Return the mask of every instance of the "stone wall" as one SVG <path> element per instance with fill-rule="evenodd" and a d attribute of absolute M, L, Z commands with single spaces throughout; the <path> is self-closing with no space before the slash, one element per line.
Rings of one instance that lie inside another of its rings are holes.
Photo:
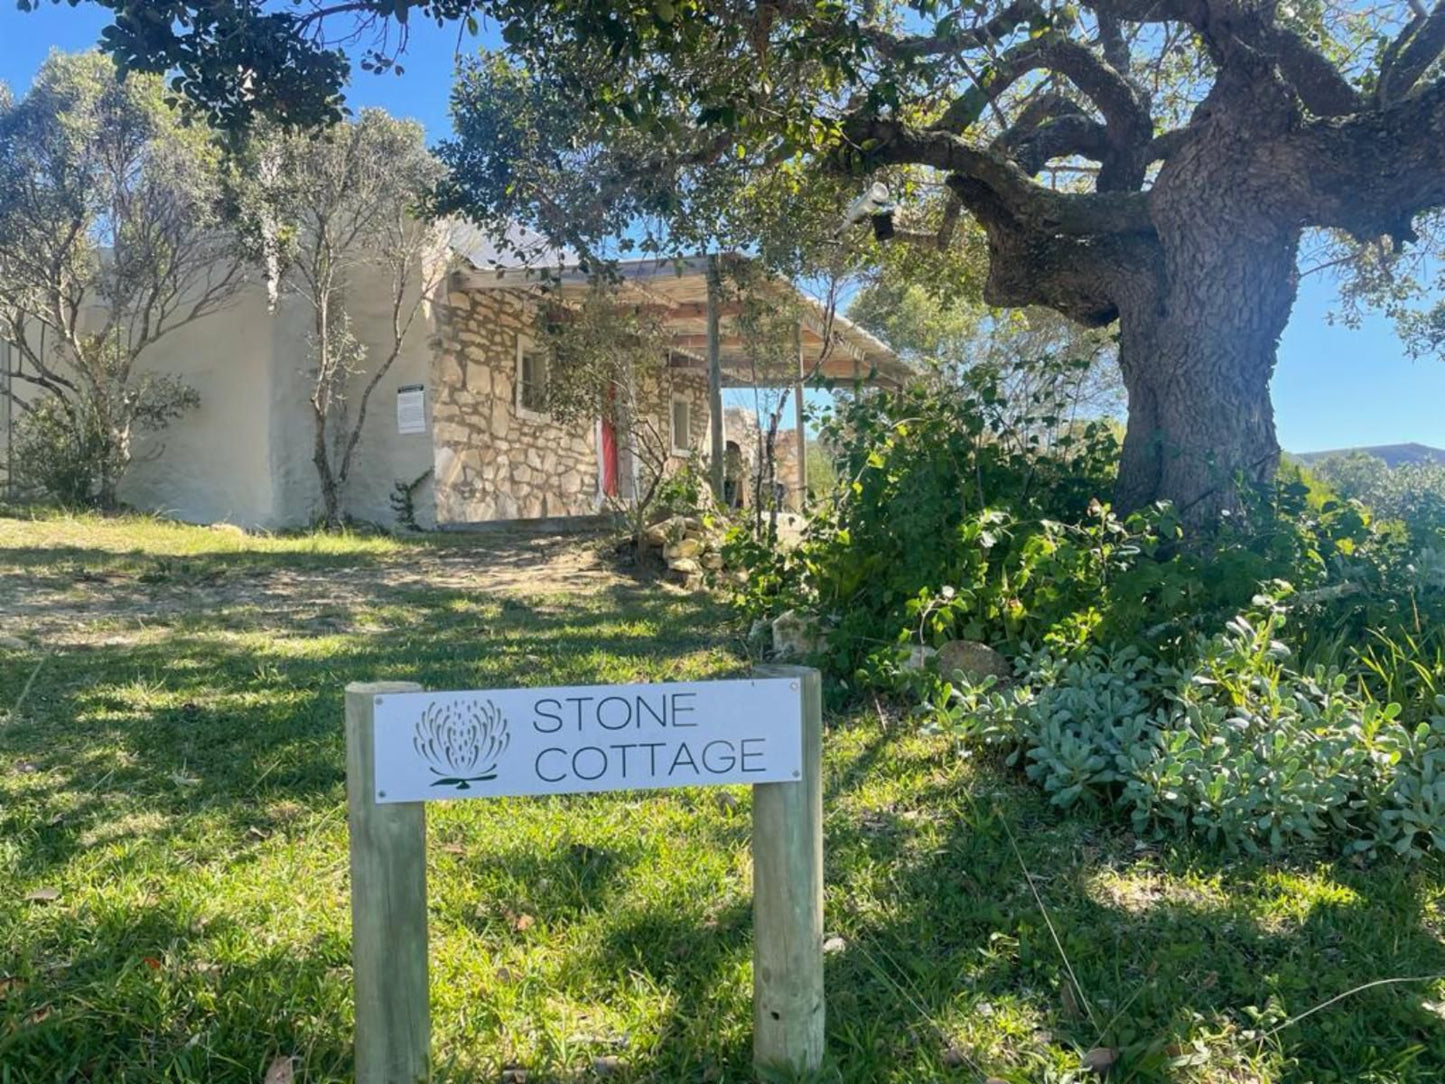
<path fill-rule="evenodd" d="M 737 475 L 742 491 L 742 506 L 752 506 L 759 465 L 759 422 L 756 413 L 743 407 L 731 406 L 724 409 L 725 439 L 738 445 L 738 455 L 731 469 Z M 793 410 L 790 402 L 775 437 L 774 450 L 774 483 L 783 487 L 783 505 L 796 510 L 800 505 L 798 487 L 798 442 Z"/>
<path fill-rule="evenodd" d="M 532 302 L 524 292 L 505 290 L 452 292 L 438 315 L 432 417 L 435 458 L 436 520 L 444 524 L 593 514 L 601 509 L 596 423 L 584 420 L 568 425 L 517 411 L 515 386 L 519 338 L 525 343 L 531 338 Z M 693 401 L 691 447 L 702 450 L 707 442 L 706 380 L 703 374 L 671 372 L 645 389 L 645 398 L 656 405 L 645 408 L 659 426 L 668 426 L 674 389 Z"/>

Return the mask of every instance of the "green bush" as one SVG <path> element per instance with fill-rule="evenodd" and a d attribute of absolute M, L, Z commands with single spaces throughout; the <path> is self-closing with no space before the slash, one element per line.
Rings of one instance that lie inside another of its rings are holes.
<path fill-rule="evenodd" d="M 1014 596 L 1034 563 L 1051 550 L 1063 547 L 1083 565 L 1112 560 L 1112 541 L 1103 540 L 1099 554 L 1076 553 L 1070 521 L 1084 520 L 1102 508 L 1096 498 L 1110 489 L 1118 451 L 1113 427 L 1101 422 L 1068 427 L 1055 417 L 1018 419 L 1007 411 L 995 373 L 982 372 L 961 388 L 921 386 L 844 401 L 823 420 L 821 443 L 836 450 L 837 483 L 831 496 L 818 503 L 801 547 L 783 553 L 740 530 L 733 535 L 728 559 L 750 573 L 737 604 L 752 618 L 800 607 L 822 614 L 828 624 L 829 666 L 838 675 L 883 664 L 921 625 L 936 639 L 946 635 L 946 623 L 977 637 L 1023 634 L 1017 618 L 1033 613 Z M 1093 546 L 1099 527 L 1091 521 L 1076 545 Z M 1075 604 L 1072 595 L 1057 602 L 1060 610 Z"/>
<path fill-rule="evenodd" d="M 94 504 L 98 479 L 111 469 L 114 456 L 113 445 L 99 419 L 83 400 L 71 403 L 58 397 L 47 397 L 18 415 L 15 426 L 13 456 L 15 489 L 26 499 L 50 501 L 67 508 L 87 507 Z"/>
<path fill-rule="evenodd" d="M 1404 463 L 1391 468 L 1379 457 L 1363 452 L 1355 452 L 1327 458 L 1312 467 L 1312 472 L 1343 497 L 1359 500 L 1371 508 L 1381 519 L 1396 522 L 1405 530 L 1416 547 L 1441 540 L 1445 533 L 1445 463 L 1433 462 Z"/>
<path fill-rule="evenodd" d="M 825 425 L 828 444 L 838 450 L 839 483 L 796 549 L 784 552 L 737 534 L 731 557 L 750 573 L 736 600 L 750 618 L 797 608 L 818 615 L 824 642 L 818 656 L 836 700 L 872 690 L 918 698 L 920 716 L 976 744 L 998 747 L 1062 809 L 1089 803 L 1126 814 L 1140 833 L 1191 832 L 1231 848 L 1278 852 L 1307 844 L 1414 855 L 1445 843 L 1445 700 L 1445 550 L 1429 522 L 1378 519 L 1362 501 L 1344 499 L 1307 472 L 1287 468 L 1273 484 L 1241 489 L 1239 511 L 1208 531 L 1187 529 L 1167 505 L 1120 518 L 1103 502 L 1116 460 L 1108 426 L 1050 427 L 1048 419 L 1006 422 L 986 376 L 948 395 L 936 388 L 875 395 L 844 403 Z M 981 640 L 1012 657 L 1018 680 L 1007 688 L 978 686 L 919 662 L 919 650 L 955 639 Z"/>

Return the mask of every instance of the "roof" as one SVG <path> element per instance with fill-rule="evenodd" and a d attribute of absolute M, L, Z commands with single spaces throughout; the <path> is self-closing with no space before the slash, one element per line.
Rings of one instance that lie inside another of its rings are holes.
<path fill-rule="evenodd" d="M 803 371 L 814 381 L 898 385 L 914 375 L 913 369 L 880 339 L 779 277 L 769 277 L 753 290 L 797 300 L 802 310 L 800 333 Z M 653 259 L 628 261 L 616 264 L 618 303 L 646 306 L 656 312 L 676 351 L 680 367 L 706 366 L 708 307 L 708 256 L 696 256 L 673 260 Z M 453 272 L 452 289 L 464 291 L 498 289 L 547 289 L 574 296 L 592 287 L 594 279 L 574 261 L 546 260 L 523 264 L 480 266 L 464 249 L 457 250 L 473 267 Z M 724 386 L 781 385 L 795 383 L 798 370 L 757 372 L 736 323 L 738 304 L 719 302 L 719 344 Z M 745 258 L 727 254 L 718 259 L 736 262 Z"/>

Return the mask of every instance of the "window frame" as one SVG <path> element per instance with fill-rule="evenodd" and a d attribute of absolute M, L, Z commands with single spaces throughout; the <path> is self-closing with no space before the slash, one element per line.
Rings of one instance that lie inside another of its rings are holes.
<path fill-rule="evenodd" d="M 524 401 L 524 386 L 525 358 L 530 355 L 540 358 L 542 363 L 542 393 L 545 402 L 546 386 L 550 376 L 551 359 L 547 352 L 535 346 L 522 336 L 518 335 L 514 376 L 514 410 L 518 417 L 537 422 L 546 422 L 551 420 L 551 414 L 544 408 L 540 410 L 526 405 Z"/>
<path fill-rule="evenodd" d="M 671 453 L 676 456 L 687 456 L 692 454 L 694 450 L 691 443 L 693 428 L 693 417 L 694 407 L 692 399 L 682 393 L 674 392 L 670 396 L 669 413 L 669 440 Z M 687 431 L 685 440 L 680 444 L 678 440 L 676 407 L 680 404 L 685 407 Z"/>

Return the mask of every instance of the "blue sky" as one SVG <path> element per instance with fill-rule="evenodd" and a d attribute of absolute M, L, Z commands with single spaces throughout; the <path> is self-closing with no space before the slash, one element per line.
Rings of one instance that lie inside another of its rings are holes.
<path fill-rule="evenodd" d="M 1445 448 L 1445 363 L 1411 361 L 1404 354 L 1387 321 L 1373 317 L 1357 332 L 1329 324 L 1327 317 L 1334 303 L 1333 286 L 1322 275 L 1306 278 L 1282 343 L 1273 389 L 1280 440 L 1285 449 L 1303 452 L 1337 447 L 1417 441 Z M 423 122 L 434 140 L 450 133 L 447 98 L 457 39 L 455 28 L 440 30 L 418 19 L 402 77 L 358 74 L 348 97 L 353 107 L 376 105 Z M 18 13 L 12 0 L 0 0 L 0 78 L 21 94 L 51 47 L 73 51 L 91 46 L 106 19 L 102 8 L 83 3 L 76 8 L 47 6 L 32 14 Z M 478 40 L 464 37 L 461 48 L 474 50 Z"/>

